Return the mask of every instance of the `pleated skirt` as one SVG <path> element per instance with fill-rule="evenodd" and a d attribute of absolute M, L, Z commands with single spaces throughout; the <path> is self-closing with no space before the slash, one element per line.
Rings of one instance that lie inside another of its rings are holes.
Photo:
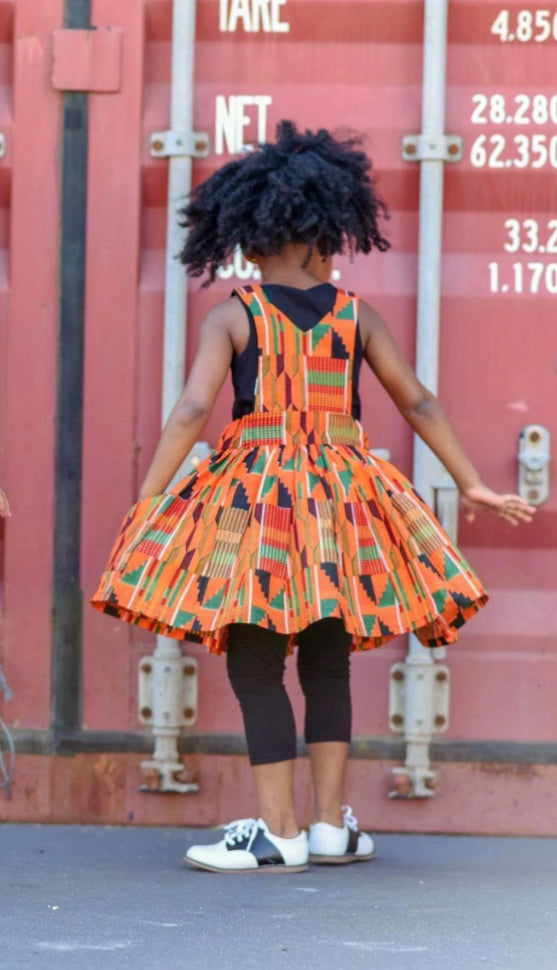
<path fill-rule="evenodd" d="M 299 631 L 324 617 L 340 617 L 352 637 L 352 649 L 371 649 L 411 630 L 426 648 L 455 643 L 460 628 L 490 599 L 479 578 L 410 481 L 395 465 L 373 454 L 361 424 L 346 413 L 285 411 L 273 413 L 255 413 L 230 423 L 222 433 L 215 452 L 169 491 L 137 502 L 126 513 L 91 604 L 100 611 L 167 637 L 199 640 L 214 654 L 225 651 L 230 623 L 250 623 L 288 635 L 289 653 L 296 644 Z"/>

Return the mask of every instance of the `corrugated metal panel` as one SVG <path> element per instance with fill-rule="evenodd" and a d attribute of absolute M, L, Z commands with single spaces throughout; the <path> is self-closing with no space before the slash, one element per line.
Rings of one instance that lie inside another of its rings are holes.
<path fill-rule="evenodd" d="M 51 30 L 61 23 L 62 3 L 55 0 L 40 5 L 30 0 L 19 0 L 18 4 L 3 3 L 0 7 L 3 82 L 0 121 L 6 134 L 7 152 L 0 162 L 4 222 L 1 290 L 6 353 L 6 374 L 3 395 L 6 454 L 2 456 L 3 483 L 11 498 L 13 517 L 6 526 L 4 558 L 5 581 L 2 663 L 15 696 L 5 714 L 9 721 L 40 728 L 49 724 L 54 470 L 54 428 L 58 324 L 58 262 L 59 196 L 57 155 L 59 144 L 59 97 L 50 87 L 49 39 Z"/>
<path fill-rule="evenodd" d="M 7 388 L 8 330 L 7 325 L 8 311 L 7 290 L 8 286 L 7 275 L 9 244 L 9 184 L 8 169 L 0 168 L 0 260 L 2 283 L 1 289 L 2 297 L 0 324 L 0 388 Z M 0 9 L 0 131 L 5 133 L 11 125 L 11 106 L 13 58 L 13 4 L 5 4 Z M 0 466 L 3 470 L 2 482 L 5 478 L 6 450 L 8 426 L 7 399 L 5 389 L 0 398 Z M 2 623 L 5 575 L 5 525 L 0 519 L 0 624 Z"/>
<path fill-rule="evenodd" d="M 535 14 L 528 42 L 528 17 L 520 13 L 522 41 L 505 40 L 491 29 L 500 11 L 499 4 L 455 2 L 450 5 L 447 129 L 465 136 L 465 160 L 446 171 L 440 397 L 486 482 L 501 491 L 516 491 L 517 435 L 522 425 L 534 420 L 551 426 L 555 374 L 550 362 L 552 323 L 553 269 L 545 270 L 539 293 L 512 293 L 515 256 L 503 250 L 509 240 L 507 219 L 537 218 L 541 237 L 550 235 L 556 181 L 550 162 L 537 168 L 544 154 L 534 154 L 526 169 L 516 168 L 522 156 L 507 150 L 503 169 L 483 160 L 478 135 L 496 135 L 499 101 L 483 101 L 501 91 L 508 105 L 502 130 L 510 147 L 517 134 L 543 134 L 549 145 L 555 128 L 551 119 L 554 40 L 536 41 Z M 338 263 L 342 284 L 355 287 L 384 314 L 403 350 L 414 359 L 418 167 L 401 161 L 401 135 L 420 130 L 422 3 L 326 3 L 308 0 L 276 7 L 285 30 L 257 31 L 256 4 L 199 3 L 197 62 L 196 128 L 210 131 L 214 151 L 210 159 L 195 166 L 199 181 L 237 149 L 233 133 L 242 131 L 245 142 L 269 134 L 280 117 L 294 117 L 304 125 L 345 125 L 364 131 L 381 179 L 381 187 L 392 208 L 392 253 Z M 550 739 L 554 730 L 550 684 L 555 684 L 554 659 L 548 650 L 556 631 L 555 501 L 551 500 L 532 525 L 517 530 L 489 515 L 479 516 L 473 526 L 462 520 L 459 542 L 493 592 L 492 604 L 463 633 L 460 645 L 449 653 L 455 671 L 451 736 Z M 169 72 L 170 6 L 150 3 L 147 8 L 148 39 L 146 65 L 148 129 L 164 124 Z M 411 474 L 411 433 L 369 372 L 364 378 L 364 420 L 375 446 L 390 447 L 394 462 Z M 366 682 L 356 698 L 356 729 L 363 734 L 387 732 L 383 694 L 388 666 L 404 647 L 401 641 L 371 658 L 355 659 Z M 192 286 L 192 331 L 210 304 L 229 292 L 229 279 L 204 292 Z M 162 246 L 164 191 L 154 168 L 149 190 L 161 207 L 148 224 Z M 213 442 L 228 413 L 230 394 L 219 403 L 207 433 Z M 537 340 L 525 340 L 524 315 L 535 307 Z M 148 266 L 162 279 L 162 254 L 159 250 Z M 510 4 L 508 34 L 523 7 Z M 509 691 L 520 697 L 521 718 L 508 703 Z M 490 292 L 494 279 L 496 261 L 500 267 L 499 293 Z M 148 432 L 155 439 L 156 419 Z"/>
<path fill-rule="evenodd" d="M 540 16 L 541 5 L 456 3 L 449 58 L 447 128 L 465 136 L 465 161 L 447 171 L 443 288 L 444 299 L 443 362 L 440 394 L 488 483 L 500 491 L 516 491 L 518 433 L 525 424 L 539 422 L 557 434 L 555 411 L 556 369 L 554 334 L 557 262 L 552 222 L 556 208 L 557 126 L 554 64 L 557 20 L 553 14 Z M 455 736 L 552 740 L 555 736 L 554 693 L 557 686 L 557 505 L 554 493 L 529 526 L 516 529 L 485 515 L 472 527 L 462 524 L 461 541 L 492 593 L 492 602 L 451 657 L 455 688 L 451 733 Z"/>

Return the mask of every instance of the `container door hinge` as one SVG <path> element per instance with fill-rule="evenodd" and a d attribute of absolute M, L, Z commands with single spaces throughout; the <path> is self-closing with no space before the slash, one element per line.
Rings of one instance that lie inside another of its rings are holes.
<path fill-rule="evenodd" d="M 138 691 L 139 705 L 139 717 L 143 724 L 150 726 L 155 740 L 155 750 L 152 758 L 141 763 L 143 782 L 141 791 L 188 793 L 198 791 L 198 785 L 187 766 L 178 759 L 176 744 L 181 728 L 193 726 L 197 718 L 198 674 L 197 661 L 192 657 L 185 656 L 171 643 L 161 654 L 143 657 L 140 662 Z"/>
<path fill-rule="evenodd" d="M 461 136 L 452 134 L 432 135 L 417 134 L 404 136 L 402 140 L 402 160 L 409 161 L 438 160 L 448 162 L 458 162 L 462 160 L 464 144 Z"/>
<path fill-rule="evenodd" d="M 100 93 L 115 93 L 121 89 L 122 59 L 122 43 L 123 31 L 121 27 L 93 27 L 85 29 L 62 28 L 53 31 L 53 44 L 52 85 L 56 90 Z"/>
<path fill-rule="evenodd" d="M 155 158 L 163 158 L 181 156 L 188 156 L 194 158 L 207 158 L 210 152 L 210 143 L 208 133 L 202 132 L 171 130 L 154 132 L 150 135 L 150 155 Z"/>
<path fill-rule="evenodd" d="M 432 737 L 448 728 L 450 693 L 450 675 L 449 668 L 428 658 L 424 661 L 410 660 L 394 664 L 390 672 L 389 707 L 389 723 L 392 731 L 403 734 L 407 745 L 407 758 L 405 766 L 393 769 L 395 788 L 389 795 L 394 798 L 427 798 L 433 796 L 435 789 L 435 772 L 429 767 L 428 750 Z"/>

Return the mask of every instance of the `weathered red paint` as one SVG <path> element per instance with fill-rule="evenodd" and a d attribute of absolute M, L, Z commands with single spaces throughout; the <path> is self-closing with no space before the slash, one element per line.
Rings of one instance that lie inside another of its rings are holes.
<path fill-rule="evenodd" d="M 53 31 L 53 58 L 52 81 L 53 87 L 62 91 L 84 91 L 102 93 L 114 93 L 120 89 L 122 61 L 122 29 L 118 27 L 92 30 L 64 29 Z"/>
<path fill-rule="evenodd" d="M 142 54 L 144 41 L 142 9 L 136 4 L 117 9 L 111 0 L 95 0 L 92 6 L 92 23 L 102 27 L 112 26 L 116 19 L 124 34 L 122 74 L 125 79 L 119 94 L 93 94 L 90 99 L 88 233 L 85 376 L 82 544 L 82 577 L 85 594 L 94 583 L 113 533 L 137 487 L 136 450 L 137 395 L 145 392 L 137 382 L 138 306 L 140 298 L 141 204 L 141 117 L 143 82 Z M 104 625 L 86 604 L 84 611 L 84 725 L 106 729 L 137 724 L 132 701 L 135 691 L 135 664 L 130 665 L 131 630 L 113 620 Z"/>
<path fill-rule="evenodd" d="M 4 712 L 11 723 L 44 728 L 49 723 L 50 635 L 54 494 L 54 420 L 56 405 L 58 310 L 59 169 L 58 164 L 60 96 L 50 87 L 51 31 L 61 24 L 63 0 L 19 0 L 18 5 L 1 4 L 3 42 L 10 41 L 13 59 L 12 98 L 2 98 L 0 122 L 7 141 L 7 153 L 0 161 L 4 177 L 10 175 L 9 275 L 2 273 L 3 308 L 9 293 L 8 313 L 4 316 L 6 357 L 3 409 L 6 451 L 2 456 L 2 483 L 10 498 L 13 515 L 5 529 L 2 663 L 15 696 Z"/>
<path fill-rule="evenodd" d="M 74 823 L 114 823 L 138 825 L 191 826 L 222 825 L 232 818 L 257 813 L 252 773 L 246 757 L 190 755 L 188 761 L 202 783 L 199 793 L 187 796 L 139 794 L 140 755 L 105 754 L 83 754 L 68 758 L 21 756 L 18 762 L 17 796 L 12 802 L 0 801 L 0 817 L 7 821 Z M 461 763 L 438 765 L 437 793 L 432 800 L 388 800 L 393 763 L 386 761 L 350 760 L 345 798 L 357 808 L 360 825 L 372 831 L 521 835 L 554 835 L 557 827 L 557 811 L 554 794 L 557 777 L 557 766 L 484 765 Z M 308 825 L 312 816 L 308 762 L 304 758 L 298 766 L 295 795 L 301 825 Z"/>
<path fill-rule="evenodd" d="M 149 157 L 149 134 L 168 127 L 171 0 L 132 4 L 94 0 L 92 24 L 122 31 L 121 89 L 90 95 L 90 123 L 82 570 L 84 597 L 84 724 L 91 729 L 136 730 L 136 674 L 139 657 L 153 649 L 152 637 L 94 612 L 86 606 L 117 529 L 149 463 L 159 432 L 167 162 Z M 505 219 L 534 219 L 544 227 L 557 203 L 554 168 L 476 167 L 471 162 L 471 146 L 480 135 L 504 134 L 508 142 L 519 132 L 554 137 L 555 124 L 473 123 L 474 94 L 503 94 L 513 110 L 518 94 L 553 96 L 555 43 L 502 43 L 489 30 L 499 10 L 539 9 L 520 0 L 451 0 L 446 128 L 465 137 L 464 161 L 446 166 L 440 384 L 439 395 L 467 450 L 488 484 L 499 491 L 517 490 L 517 433 L 532 420 L 547 425 L 556 441 L 555 407 L 557 364 L 554 348 L 554 294 L 490 293 L 489 263 L 498 263 L 501 280 L 512 281 L 513 263 L 552 259 L 552 255 L 505 252 Z M 52 88 L 52 31 L 62 29 L 62 0 L 21 0 L 0 4 L 0 128 L 7 136 L 7 153 L 0 163 L 0 322 L 2 326 L 0 372 L 6 386 L 0 418 L 11 459 L 0 450 L 0 483 L 8 489 L 15 513 L 5 528 L 2 664 L 15 693 L 4 718 L 25 728 L 48 725 L 52 564 L 54 423 L 58 294 L 58 161 L 61 94 Z M 220 32 L 218 0 L 199 0 L 196 58 L 195 127 L 216 141 L 216 98 L 271 96 L 266 110 L 268 135 L 281 116 L 307 125 L 348 126 L 364 132 L 392 212 L 390 254 L 338 261 L 341 285 L 357 289 L 383 313 L 406 356 L 414 363 L 419 167 L 401 159 L 401 137 L 420 130 L 423 4 L 417 0 L 289 0 L 280 9 L 291 30 L 279 33 Z M 471 525 L 461 518 L 458 542 L 493 595 L 489 605 L 462 631 L 460 643 L 449 651 L 453 693 L 448 737 L 546 741 L 555 739 L 557 600 L 557 507 L 554 492 L 533 523 L 517 529 L 484 514 Z M 243 792 L 249 778 L 246 759 L 218 756 L 190 757 L 201 778 L 200 794 L 186 798 L 138 795 L 138 756 L 79 755 L 71 759 L 21 756 L 10 817 L 62 820 L 208 824 L 251 811 Z M 384 829 L 555 834 L 554 766 L 518 768 L 443 763 L 436 797 L 424 803 L 387 801 L 391 764 L 361 760 L 350 766 L 349 794 L 364 825 Z M 388 735 L 388 668 L 406 652 L 404 637 L 367 656 L 354 657 L 354 728 L 359 735 Z M 395 464 L 411 477 L 412 434 L 370 371 L 362 376 L 364 420 L 373 447 L 388 447 Z M 240 733 L 242 723 L 221 662 L 194 645 L 186 647 L 201 663 L 197 731 Z M 235 280 L 219 280 L 209 291 L 192 282 L 189 299 L 188 365 L 193 358 L 200 321 L 210 305 L 228 294 Z M 231 388 L 227 386 L 203 435 L 212 445 L 230 414 Z M 196 183 L 230 157 L 226 151 L 193 165 Z M 300 806 L 308 813 L 307 766 L 302 764 L 299 781 Z M 301 725 L 301 705 L 292 664 L 287 676 Z M 258 108 L 251 107 L 245 139 L 256 138 Z M 31 395 L 21 376 L 33 374 Z"/>

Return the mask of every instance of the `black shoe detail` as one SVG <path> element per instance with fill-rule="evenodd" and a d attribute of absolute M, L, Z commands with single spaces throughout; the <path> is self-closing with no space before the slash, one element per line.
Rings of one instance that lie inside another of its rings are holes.
<path fill-rule="evenodd" d="M 263 830 L 259 828 L 256 836 L 249 850 L 256 858 L 260 866 L 271 866 L 285 864 L 284 858 L 278 849 L 266 836 Z"/>
<path fill-rule="evenodd" d="M 346 851 L 348 853 L 355 854 L 357 849 L 359 836 L 359 830 L 355 830 L 349 827 L 349 836 L 348 843 Z"/>
<path fill-rule="evenodd" d="M 257 833 L 251 844 L 250 843 L 251 835 L 246 836 L 240 840 L 235 840 L 234 844 L 227 844 L 228 851 L 232 851 L 236 849 L 246 850 L 253 854 L 257 860 L 260 867 L 265 866 L 285 865 L 285 859 L 277 848 L 266 836 L 262 829 L 258 828 Z"/>

